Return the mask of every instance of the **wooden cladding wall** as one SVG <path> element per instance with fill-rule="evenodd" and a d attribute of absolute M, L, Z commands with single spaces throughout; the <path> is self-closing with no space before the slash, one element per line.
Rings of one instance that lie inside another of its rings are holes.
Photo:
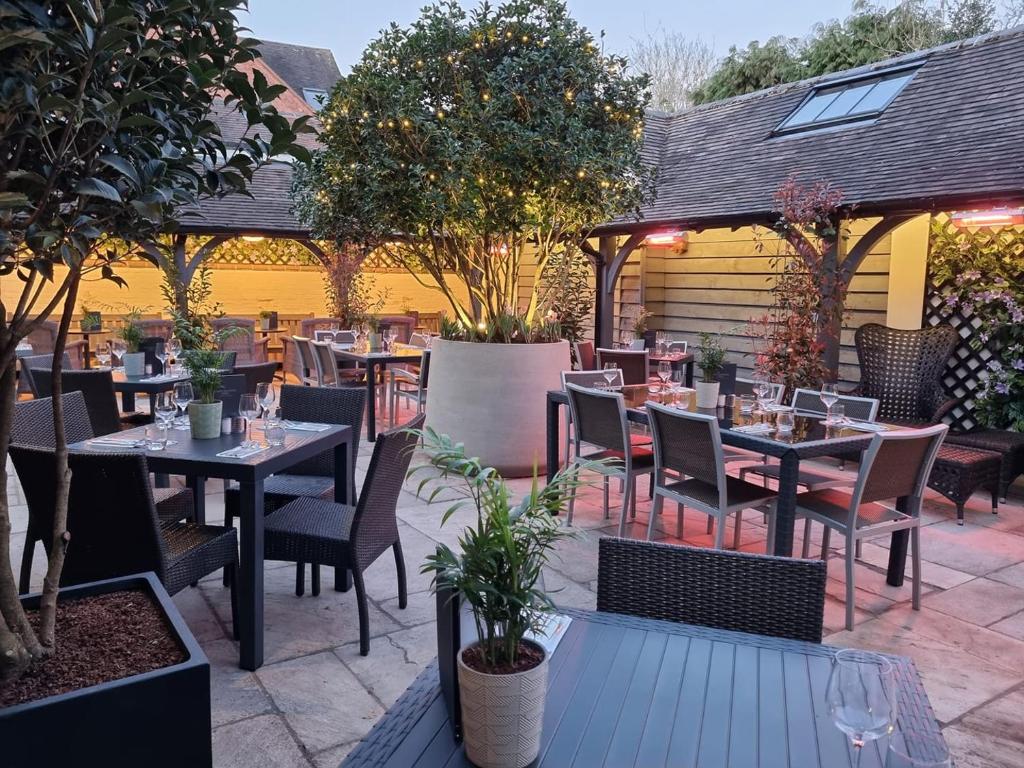
<path fill-rule="evenodd" d="M 685 253 L 677 254 L 666 248 L 648 249 L 645 256 L 646 282 L 643 293 L 647 309 L 654 313 L 650 327 L 666 331 L 674 338 L 695 344 L 701 330 L 721 334 L 731 362 L 737 363 L 742 375 L 750 372 L 752 366 L 751 343 L 746 330 L 748 320 L 764 313 L 771 303 L 772 260 L 782 243 L 769 234 L 761 238 L 763 248 L 758 251 L 752 229 L 746 228 L 734 231 L 719 229 L 690 234 Z M 843 382 L 853 383 L 860 379 L 852 337 L 856 328 L 867 322 L 885 323 L 886 316 L 891 238 L 887 236 L 878 242 L 865 258 L 851 284 L 841 338 L 840 377 Z M 848 248 L 873 224 L 873 220 L 859 220 L 852 223 Z"/>

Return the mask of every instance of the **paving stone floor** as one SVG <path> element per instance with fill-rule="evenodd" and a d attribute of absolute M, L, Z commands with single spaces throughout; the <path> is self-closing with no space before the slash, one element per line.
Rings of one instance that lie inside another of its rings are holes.
<path fill-rule="evenodd" d="M 217 574 L 174 598 L 212 664 L 213 748 L 216 768 L 334 768 L 436 653 L 429 578 L 419 573 L 419 565 L 439 541 L 452 545 L 470 513 L 459 513 L 443 528 L 438 524 L 453 495 L 447 491 L 430 505 L 415 496 L 411 482 L 402 494 L 398 512 L 409 577 L 409 605 L 399 611 L 393 559 L 383 556 L 367 573 L 372 640 L 369 657 L 358 655 L 358 624 L 354 594 L 333 592 L 329 568 L 320 597 L 294 595 L 294 566 L 274 562 L 266 565 L 266 664 L 255 673 L 237 669 L 237 646 L 230 638 L 228 594 Z M 1024 767 L 1024 490 L 1019 483 L 997 516 L 990 515 L 987 497 L 978 494 L 969 506 L 966 526 L 956 526 L 954 507 L 939 496 L 928 496 L 922 533 L 924 592 L 922 611 L 911 611 L 909 578 L 903 588 L 889 588 L 884 579 L 888 539 L 865 544 L 857 569 L 856 629 L 844 631 L 844 570 L 840 552 L 830 556 L 825 642 L 904 654 L 914 659 L 960 768 Z M 573 523 L 579 535 L 560 544 L 558 557 L 545 576 L 560 605 L 595 608 L 598 538 L 615 534 L 614 520 L 604 520 L 598 488 L 584 490 Z M 748 512 L 742 525 L 740 549 L 764 552 L 766 529 L 759 514 Z M 27 515 L 15 479 L 11 484 L 14 507 L 12 557 L 20 558 Z M 710 546 L 704 516 L 689 511 L 684 520 L 683 543 Z M 221 481 L 207 483 L 209 522 L 222 520 Z M 642 499 L 628 535 L 645 536 L 650 503 Z M 668 513 L 658 527 L 658 540 L 677 541 L 675 513 Z M 372 449 L 363 444 L 358 462 L 360 482 Z M 41 583 L 42 549 L 36 556 L 35 585 Z M 510 482 L 520 493 L 528 487 L 528 479 Z"/>

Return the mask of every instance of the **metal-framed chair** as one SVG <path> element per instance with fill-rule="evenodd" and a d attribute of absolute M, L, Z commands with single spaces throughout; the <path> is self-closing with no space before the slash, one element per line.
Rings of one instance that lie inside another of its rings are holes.
<path fill-rule="evenodd" d="M 824 562 L 603 537 L 599 540 L 597 611 L 623 614 L 817 643 L 821 642 L 827 573 Z"/>
<path fill-rule="evenodd" d="M 674 341 L 669 343 L 668 350 L 671 353 L 687 354 L 688 350 L 688 341 Z"/>
<path fill-rule="evenodd" d="M 395 426 L 399 398 L 415 403 L 417 415 L 423 413 L 425 407 L 429 380 L 430 350 L 425 348 L 422 352 L 418 372 L 394 367 L 389 368 L 390 386 L 390 403 L 389 414 L 391 427 Z"/>
<path fill-rule="evenodd" d="M 944 423 L 920 429 L 898 430 L 874 434 L 869 448 L 865 452 L 851 494 L 835 489 L 808 491 L 797 496 L 797 515 L 825 525 L 821 551 L 823 561 L 827 558 L 831 531 L 835 530 L 844 537 L 846 580 L 846 628 L 852 631 L 854 623 L 855 571 L 854 567 L 856 542 L 887 535 L 896 531 L 909 529 L 912 565 L 912 606 L 916 611 L 920 608 L 921 574 L 920 538 L 920 512 L 924 491 L 936 457 L 948 429 Z M 906 509 L 898 510 L 878 502 L 906 498 Z"/>
<path fill-rule="evenodd" d="M 606 389 L 622 388 L 623 384 L 622 370 L 616 369 L 613 373 L 613 378 L 610 384 L 605 377 L 603 370 L 585 370 L 561 371 L 561 378 L 562 388 L 565 392 L 567 382 L 587 388 Z M 564 463 L 569 464 L 572 440 L 571 428 L 572 424 L 571 409 L 565 408 L 563 415 L 563 424 L 565 432 L 564 455 Z M 649 436 L 643 436 L 643 442 L 650 443 Z M 631 440 L 641 436 L 631 435 Z"/>
<path fill-rule="evenodd" d="M 876 398 L 843 394 L 838 394 L 836 403 L 844 405 L 844 415 L 855 420 L 866 421 L 875 421 L 879 413 L 880 401 Z M 825 415 L 827 411 L 820 398 L 820 392 L 812 389 L 797 388 L 794 392 L 790 404 L 793 409 L 800 412 Z"/>
<path fill-rule="evenodd" d="M 573 344 L 577 370 L 585 371 L 594 369 L 597 365 L 596 361 L 595 344 L 590 341 L 580 341 Z"/>
<path fill-rule="evenodd" d="M 67 548 L 59 585 L 66 586 L 153 570 L 171 596 L 223 567 L 229 574 L 233 623 L 237 640 L 237 597 L 233 575 L 238 564 L 237 535 L 233 528 L 160 520 L 153 499 L 145 456 L 140 453 L 73 453 L 67 458 L 72 474 L 68 502 L 67 530 L 75 544 Z M 56 459 L 53 449 L 11 445 L 10 454 L 21 481 L 35 531 L 53 531 Z M 45 549 L 52 547 L 51 537 L 42 538 Z"/>
<path fill-rule="evenodd" d="M 369 625 L 368 606 L 363 572 L 390 548 L 394 554 L 398 581 L 399 609 L 407 606 L 406 572 L 396 514 L 397 503 L 418 437 L 411 430 L 421 428 L 426 417 L 420 415 L 407 425 L 378 435 L 357 504 L 353 507 L 324 500 L 304 497 L 295 500 L 268 515 L 265 520 L 264 557 L 268 560 L 282 560 L 299 563 L 295 593 L 301 596 L 304 591 L 303 563 L 313 563 L 312 592 L 315 597 L 320 590 L 318 565 L 334 566 L 337 586 L 341 574 L 350 573 L 355 587 L 360 627 L 360 655 L 369 654 Z"/>
<path fill-rule="evenodd" d="M 734 395 L 753 395 L 755 382 L 753 379 L 738 377 L 736 379 Z M 771 401 L 775 403 L 780 403 L 784 394 L 785 384 L 781 383 L 768 383 L 769 391 L 768 396 Z"/>
<path fill-rule="evenodd" d="M 575 463 L 593 462 L 586 467 L 603 475 L 604 511 L 606 519 L 609 514 L 609 478 L 617 478 L 623 480 L 623 496 L 618 535 L 624 535 L 627 517 L 632 503 L 632 515 L 636 515 L 636 476 L 654 472 L 654 455 L 650 448 L 632 444 L 622 393 L 590 389 L 567 382 L 565 386 L 574 427 Z M 576 494 L 574 489 L 568 507 L 567 524 L 572 525 Z M 598 450 L 585 452 L 584 444 L 593 446 Z"/>
<path fill-rule="evenodd" d="M 649 354 L 647 350 L 619 350 L 598 348 L 596 352 L 597 362 L 596 369 L 602 369 L 606 363 L 615 363 L 622 372 L 625 385 L 633 385 L 644 384 L 648 381 Z"/>
<path fill-rule="evenodd" d="M 22 357 L 19 361 L 20 369 L 19 392 L 28 391 L 35 397 L 45 397 L 49 395 L 41 395 L 32 371 L 38 371 L 49 377 L 52 372 L 54 354 L 50 354 L 30 355 Z M 62 358 L 62 370 L 73 370 L 72 361 L 68 353 L 65 353 Z M 48 383 L 44 383 L 47 393 L 51 389 Z"/>
<path fill-rule="evenodd" d="M 654 502 L 648 526 L 647 538 L 652 540 L 657 516 L 661 514 L 664 500 L 675 502 L 678 510 L 677 537 L 682 538 L 683 512 L 685 505 L 693 507 L 715 521 L 714 548 L 724 548 L 725 520 L 735 514 L 733 549 L 739 549 L 742 514 L 744 509 L 764 506 L 777 497 L 776 492 L 731 476 L 726 473 L 719 425 L 716 416 L 696 413 L 648 402 L 646 406 L 652 430 L 655 466 Z M 768 543 L 770 549 L 774 536 L 775 517 L 770 515 Z"/>
<path fill-rule="evenodd" d="M 311 346 L 312 342 L 309 337 L 292 336 L 291 341 L 295 346 L 297 352 L 300 382 L 307 386 L 320 386 L 316 356 Z"/>

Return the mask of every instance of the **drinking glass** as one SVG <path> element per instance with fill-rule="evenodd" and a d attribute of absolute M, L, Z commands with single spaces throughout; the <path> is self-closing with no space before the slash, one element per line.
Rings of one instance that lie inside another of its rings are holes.
<path fill-rule="evenodd" d="M 154 355 L 160 363 L 160 374 L 166 374 L 167 370 L 166 365 L 169 355 L 165 343 L 162 341 L 155 344 Z"/>
<path fill-rule="evenodd" d="M 176 337 L 171 337 L 166 344 L 166 348 L 169 355 L 174 359 L 175 363 L 179 362 L 179 359 L 182 353 L 182 342 Z"/>
<path fill-rule="evenodd" d="M 753 412 L 755 403 L 754 397 L 747 395 L 740 395 L 740 414 L 749 414 Z"/>
<path fill-rule="evenodd" d="M 284 444 L 286 432 L 285 427 L 279 422 L 268 422 L 264 431 L 267 443 L 271 446 L 280 446 Z"/>
<path fill-rule="evenodd" d="M 111 358 L 111 352 L 109 346 L 106 344 L 100 344 L 95 352 L 95 356 L 102 369 L 110 366 Z"/>
<path fill-rule="evenodd" d="M 394 344 L 397 339 L 398 335 L 397 331 L 393 329 L 389 329 L 386 335 L 387 345 L 387 351 L 392 352 L 394 348 Z"/>
<path fill-rule="evenodd" d="M 664 360 L 658 363 L 658 375 L 664 386 L 672 377 L 672 371 L 671 362 Z"/>
<path fill-rule="evenodd" d="M 675 407 L 681 410 L 689 410 L 691 398 L 691 391 L 682 389 L 676 393 Z"/>
<path fill-rule="evenodd" d="M 274 404 L 276 398 L 273 384 L 269 382 L 261 382 L 257 384 L 256 395 L 258 401 L 262 409 L 263 414 L 266 419 L 269 415 L 271 406 Z"/>
<path fill-rule="evenodd" d="M 769 390 L 768 383 L 763 376 L 755 374 L 753 381 L 752 390 L 759 404 L 763 404 L 765 400 L 765 396 Z"/>
<path fill-rule="evenodd" d="M 835 383 L 823 383 L 820 393 L 820 399 L 826 407 L 826 422 L 831 423 L 832 419 L 831 415 L 833 406 L 838 400 L 838 391 Z"/>
<path fill-rule="evenodd" d="M 111 355 L 117 358 L 117 367 L 123 367 L 122 359 L 127 349 L 127 347 L 124 341 L 119 339 L 116 339 L 110 342 Z"/>
<path fill-rule="evenodd" d="M 948 748 L 940 737 L 917 734 L 913 742 L 897 743 L 897 739 L 890 739 L 884 768 L 949 768 L 952 764 Z"/>
<path fill-rule="evenodd" d="M 777 414 L 776 426 L 778 433 L 785 434 L 792 433 L 795 424 L 793 413 L 788 411 L 782 411 Z"/>
<path fill-rule="evenodd" d="M 842 426 L 845 422 L 845 406 L 841 403 L 836 403 L 832 405 L 831 416 L 827 418 L 827 423 L 836 426 Z"/>
<path fill-rule="evenodd" d="M 166 426 L 170 425 L 177 413 L 177 406 L 174 400 L 172 393 L 164 392 L 155 395 L 153 409 L 153 411 L 157 419 Z"/>
<path fill-rule="evenodd" d="M 880 655 L 854 649 L 844 649 L 835 654 L 826 692 L 826 699 L 830 714 L 836 726 L 847 735 L 855 751 L 857 767 L 859 766 L 862 748 L 867 741 L 878 739 L 891 733 L 896 721 L 896 702 L 894 694 L 894 671 L 890 662 Z"/>
<path fill-rule="evenodd" d="M 174 404 L 182 411 L 182 415 L 177 421 L 175 429 L 187 429 L 189 425 L 185 416 L 185 410 L 194 397 L 192 386 L 190 382 L 179 382 L 175 384 L 173 391 L 173 398 Z"/>
<path fill-rule="evenodd" d="M 259 444 L 251 439 L 252 429 L 252 422 L 260 413 L 260 405 L 255 394 L 244 394 L 240 396 L 239 407 L 239 415 L 246 419 L 246 437 L 242 444 L 243 447 L 255 447 Z"/>
<path fill-rule="evenodd" d="M 145 429 L 145 445 L 148 451 L 161 451 L 166 447 L 167 441 L 167 427 L 165 422 L 148 424 Z"/>
<path fill-rule="evenodd" d="M 616 372 L 618 369 L 618 363 L 605 363 L 603 366 L 603 376 L 607 383 L 607 388 L 611 390 L 613 382 L 617 379 L 618 375 Z"/>

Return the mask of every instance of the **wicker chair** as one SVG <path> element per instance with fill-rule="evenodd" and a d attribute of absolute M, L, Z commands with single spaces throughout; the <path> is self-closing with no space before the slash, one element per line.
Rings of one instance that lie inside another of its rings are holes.
<path fill-rule="evenodd" d="M 570 383 L 565 385 L 572 422 L 575 426 L 574 437 L 575 454 L 574 463 L 597 462 L 586 466 L 603 475 L 604 511 L 606 519 L 609 514 L 609 479 L 614 477 L 623 480 L 623 496 L 618 535 L 624 536 L 627 514 L 632 508 L 632 517 L 636 515 L 636 476 L 654 472 L 654 455 L 650 448 L 633 443 L 627 420 L 622 393 L 589 389 Z M 572 524 L 575 501 L 575 488 L 568 505 L 567 526 Z M 583 444 L 597 447 L 596 451 L 584 452 Z"/>
<path fill-rule="evenodd" d="M 342 320 L 338 318 L 322 317 L 314 317 L 301 320 L 299 325 L 300 329 L 299 336 L 309 338 L 313 337 L 316 330 L 337 330 L 342 328 L 344 324 Z"/>
<path fill-rule="evenodd" d="M 920 330 L 898 330 L 869 322 L 855 331 L 855 343 L 862 379 L 851 394 L 879 399 L 880 404 L 878 418 L 887 422 L 915 426 L 938 423 L 960 400 L 944 394 L 942 378 L 960 337 L 952 326 L 942 325 Z"/>
<path fill-rule="evenodd" d="M 35 397 L 42 397 L 33 374 L 33 370 L 44 372 L 46 377 L 51 376 L 54 354 L 42 354 L 22 357 L 19 361 L 21 373 L 19 381 L 19 392 L 29 392 Z M 65 352 L 62 363 L 62 370 L 73 370 L 71 357 Z M 49 392 L 50 388 L 48 384 L 44 384 Z"/>
<path fill-rule="evenodd" d="M 408 430 L 422 428 L 425 417 L 421 415 L 404 427 L 378 435 L 362 489 L 356 507 L 306 497 L 298 498 L 272 513 L 265 520 L 264 559 L 290 561 L 299 563 L 295 593 L 301 596 L 304 591 L 303 562 L 313 563 L 312 594 L 319 595 L 319 564 L 334 566 L 337 585 L 340 574 L 351 572 L 356 593 L 360 630 L 360 655 L 369 654 L 369 618 L 363 572 L 389 548 L 393 549 L 398 579 L 399 608 L 404 609 L 407 603 L 406 573 L 396 515 L 396 506 L 418 437 Z"/>
<path fill-rule="evenodd" d="M 574 354 L 577 370 L 591 370 L 597 367 L 595 348 L 594 342 L 574 342 Z"/>
<path fill-rule="evenodd" d="M 408 315 L 381 315 L 376 318 L 382 330 L 387 329 L 393 330 L 397 334 L 396 339 L 399 343 L 408 344 L 416 327 L 417 321 L 415 317 Z"/>
<path fill-rule="evenodd" d="M 817 643 L 821 642 L 827 572 L 823 562 L 619 539 L 605 537 L 599 540 L 597 610 Z"/>
<path fill-rule="evenodd" d="M 648 381 L 649 367 L 649 354 L 647 350 L 615 350 L 598 348 L 596 351 L 597 361 L 596 369 L 603 369 L 604 365 L 610 363 L 615 363 L 622 372 L 625 385 L 635 385 L 644 384 Z"/>
<path fill-rule="evenodd" d="M 920 606 L 921 561 L 920 554 L 920 510 L 925 487 L 940 447 L 948 429 L 943 423 L 926 428 L 875 433 L 862 461 L 852 494 L 833 489 L 805 492 L 797 496 L 797 515 L 825 525 L 822 543 L 822 560 L 827 559 L 831 529 L 844 536 L 846 575 L 846 628 L 852 631 L 854 624 L 855 572 L 854 568 L 856 544 L 865 539 L 888 535 L 899 530 L 910 530 L 912 561 L 912 607 L 917 611 Z M 907 498 L 907 507 L 903 512 L 877 502 L 901 498 Z"/>
<path fill-rule="evenodd" d="M 395 426 L 399 398 L 415 403 L 418 415 L 423 413 L 426 404 L 430 362 L 430 349 L 424 349 L 422 353 L 418 371 L 407 370 L 393 367 L 389 369 L 390 383 L 390 422 L 391 428 Z"/>
<path fill-rule="evenodd" d="M 623 387 L 622 369 L 617 369 L 613 372 L 614 376 L 610 384 L 604 376 L 604 370 L 577 370 L 561 372 L 562 389 L 565 391 L 567 383 L 572 383 L 582 387 L 601 389 L 614 389 Z M 564 463 L 568 464 L 571 456 L 572 434 L 572 421 L 570 409 L 566 408 L 564 412 L 564 429 L 565 433 L 564 454 Z M 650 444 L 649 436 L 632 434 L 631 438 L 639 444 Z"/>
<path fill-rule="evenodd" d="M 38 327 L 26 336 L 26 340 L 31 346 L 35 355 L 52 354 L 54 350 L 58 333 L 58 324 L 52 321 L 43 321 Z M 66 341 L 65 352 L 70 358 L 73 364 L 68 367 L 80 368 L 84 367 L 85 349 L 87 345 L 84 340 Z"/>
<path fill-rule="evenodd" d="M 654 445 L 655 475 L 654 503 L 648 526 L 647 538 L 652 540 L 656 520 L 666 499 L 678 505 L 677 536 L 682 538 L 683 508 L 688 504 L 715 521 L 715 549 L 724 547 L 725 521 L 731 515 L 735 515 L 733 548 L 738 550 L 743 509 L 761 507 L 778 497 L 775 492 L 726 474 L 719 425 L 716 416 L 685 411 L 649 402 L 646 406 L 650 421 Z M 768 541 L 770 548 L 774 533 L 774 516 L 770 516 Z"/>
<path fill-rule="evenodd" d="M 245 393 L 255 393 L 259 383 L 273 383 L 274 377 L 277 371 L 277 364 L 274 360 L 269 362 L 238 365 L 234 367 L 233 373 L 245 376 Z"/>
<path fill-rule="evenodd" d="M 127 427 L 136 426 L 149 420 L 148 415 L 137 413 L 121 415 L 113 382 L 111 370 L 90 369 L 92 370 L 81 370 L 61 371 L 61 386 L 63 392 L 81 391 L 84 396 L 94 436 L 98 436 L 116 433 Z M 51 381 L 47 371 L 34 369 L 31 374 L 40 397 L 49 398 L 52 394 Z"/>
<path fill-rule="evenodd" d="M 139 320 L 135 322 L 136 327 L 140 329 L 144 337 L 160 338 L 164 340 L 170 339 L 174 333 L 174 325 L 173 320 L 160 318 L 153 318 Z"/>
<path fill-rule="evenodd" d="M 300 383 L 309 386 L 319 386 L 320 382 L 317 372 L 316 356 L 311 346 L 312 342 L 309 337 L 293 336 L 290 341 L 295 347 L 298 364 L 298 376 Z"/>
<path fill-rule="evenodd" d="M 149 483 L 149 472 L 144 455 L 137 453 L 73 453 L 68 457 L 72 475 L 68 505 L 67 529 L 74 544 L 67 548 L 60 584 L 66 586 L 153 570 L 171 596 L 213 572 L 223 568 L 233 575 L 238 563 L 236 531 L 232 528 L 202 525 L 190 522 L 164 523 L 158 517 Z M 35 530 L 52 531 L 55 500 L 55 452 L 48 449 L 12 445 L 10 454 L 22 484 Z M 231 592 L 232 617 L 237 639 L 237 598 L 234 586 Z M 49 550 L 50 540 L 43 538 L 44 546 Z"/>
<path fill-rule="evenodd" d="M 267 347 L 270 339 L 266 337 L 256 338 L 255 333 L 256 321 L 250 318 L 238 317 L 221 317 L 212 319 L 211 326 L 214 332 L 218 332 L 231 328 L 237 328 L 243 331 L 234 333 L 221 341 L 219 348 L 225 351 L 234 351 L 236 355 L 236 362 L 245 364 L 268 362 Z"/>

